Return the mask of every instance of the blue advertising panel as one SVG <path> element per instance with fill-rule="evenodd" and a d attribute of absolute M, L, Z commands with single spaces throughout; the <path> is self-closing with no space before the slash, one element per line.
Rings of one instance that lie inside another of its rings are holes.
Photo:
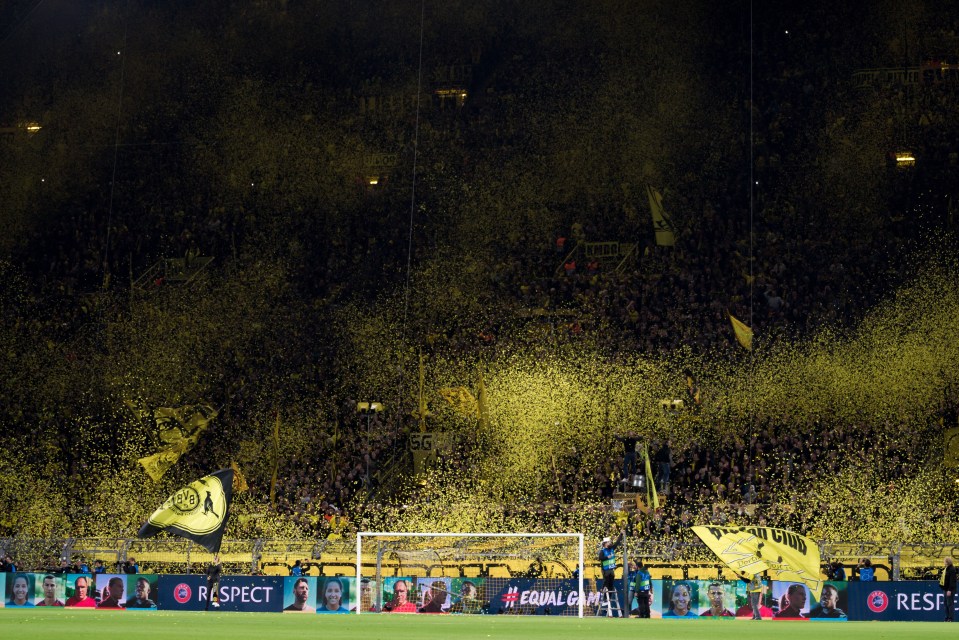
<path fill-rule="evenodd" d="M 850 582 L 848 592 L 850 618 L 854 620 L 901 621 L 941 621 L 945 619 L 944 594 L 936 581 L 910 581 L 906 582 Z"/>
<path fill-rule="evenodd" d="M 433 603 L 438 611 L 452 613 L 515 613 L 537 615 L 575 615 L 579 599 L 577 581 L 524 578 L 384 578 L 381 585 L 368 581 L 362 582 L 358 594 L 352 578 L 319 578 L 305 576 L 306 594 L 300 594 L 307 606 L 341 612 L 353 611 L 360 601 L 365 609 L 374 608 L 376 590 L 382 589 L 391 608 L 401 612 L 417 612 Z M 51 578 L 47 574 L 13 573 L 0 575 L 0 607 L 37 607 L 41 601 L 62 601 L 68 606 L 110 608 L 116 610 L 204 610 L 208 595 L 205 575 L 171 575 L 73 574 Z M 901 582 L 825 582 L 818 601 L 807 588 L 792 582 L 772 582 L 763 607 L 763 616 L 816 621 L 841 620 L 896 621 L 940 621 L 944 619 L 944 595 L 936 580 Z M 749 615 L 744 582 L 738 581 L 653 580 L 651 617 L 686 619 L 710 617 L 727 619 Z M 255 576 L 224 576 L 219 584 L 220 611 L 280 612 L 295 602 L 298 578 Z M 588 580 L 585 604 L 592 611 L 599 607 L 601 583 L 597 580 Z"/>
<path fill-rule="evenodd" d="M 736 618 L 752 618 L 752 611 L 745 582 L 741 580 L 657 580 L 652 580 L 651 593 L 650 618 L 680 619 L 708 618 L 730 621 Z M 772 601 L 768 588 L 762 600 L 760 614 L 764 618 L 771 619 L 774 614 L 770 605 Z M 635 596 L 631 606 L 636 607 Z"/>
<path fill-rule="evenodd" d="M 283 607 L 283 577 L 253 576 L 223 576 L 219 584 L 220 611 L 240 611 L 281 612 Z M 206 607 L 208 596 L 206 578 L 200 575 L 189 575 L 169 576 L 163 575 L 158 580 L 158 607 L 165 610 L 202 610 Z"/>
<path fill-rule="evenodd" d="M 206 577 L 201 575 L 161 575 L 158 580 L 156 600 L 158 607 L 163 610 L 203 610 L 206 604 Z M 201 586 L 203 590 L 203 598 L 201 599 L 200 592 Z"/>
<path fill-rule="evenodd" d="M 224 576 L 220 581 L 219 589 L 220 609 L 224 611 L 257 611 L 264 612 L 273 611 L 278 612 L 282 611 L 283 597 L 283 577 L 259 576 Z M 205 595 L 206 587 L 205 582 L 201 589 L 201 595 Z"/>
<path fill-rule="evenodd" d="M 486 592 L 490 602 L 489 613 L 516 613 L 542 615 L 575 615 L 579 604 L 578 581 L 571 579 L 564 580 L 508 579 L 488 578 L 485 582 Z M 585 606 L 598 607 L 600 600 L 600 582 L 595 580 L 591 581 L 584 580 L 584 586 L 589 584 Z"/>

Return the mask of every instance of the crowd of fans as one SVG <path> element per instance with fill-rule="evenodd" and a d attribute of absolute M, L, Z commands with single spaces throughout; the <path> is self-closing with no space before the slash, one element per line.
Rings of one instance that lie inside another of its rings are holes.
<path fill-rule="evenodd" d="M 658 486 L 664 506 L 650 511 L 636 520 L 637 535 L 644 538 L 694 542 L 689 526 L 703 522 L 770 525 L 801 531 L 822 530 L 826 503 L 835 498 L 830 486 L 844 481 L 843 470 L 857 469 L 869 474 L 871 480 L 893 487 L 900 481 L 914 477 L 929 465 L 937 465 L 934 435 L 922 429 L 915 438 L 892 437 L 880 427 L 864 424 L 820 426 L 801 434 L 788 432 L 769 426 L 747 440 L 735 438 L 725 443 L 687 443 L 676 452 L 667 475 L 655 467 L 653 481 Z M 800 506 L 796 501 L 801 491 L 819 495 L 814 509 L 809 509 L 806 500 Z M 648 501 L 647 491 L 626 485 L 618 488 L 619 492 L 639 493 L 641 500 Z M 930 518 L 936 512 L 930 504 Z"/>
<path fill-rule="evenodd" d="M 615 216 L 570 216 L 563 228 L 535 228 L 495 248 L 484 267 L 505 312 L 472 322 L 449 322 L 442 344 L 452 354 L 496 349 L 504 340 L 522 341 L 513 330 L 520 317 L 546 323 L 553 342 L 570 342 L 590 334 L 615 352 L 665 356 L 684 347 L 734 356 L 737 350 L 727 311 L 751 325 L 762 342 L 784 335 L 810 335 L 821 326 L 853 322 L 911 272 L 903 263 L 910 253 L 889 248 L 916 245 L 930 229 L 947 230 L 953 223 L 948 213 L 959 151 L 959 124 L 953 116 L 959 99 L 959 80 L 945 78 L 915 86 L 883 86 L 865 98 L 850 85 L 849 68 L 831 61 L 830 32 L 820 30 L 815 15 L 789 36 L 790 55 L 765 55 L 763 48 L 783 47 L 783 39 L 761 40 L 752 58 L 760 63 L 756 74 L 769 79 L 749 102 L 736 95 L 755 122 L 751 166 L 715 160 L 667 185 L 664 205 L 676 217 L 676 247 L 657 246 L 649 233 L 637 233 Z M 889 441 L 882 426 L 865 420 L 859 425 L 820 425 L 817 434 L 790 432 L 789 425 L 763 425 L 752 437 L 724 442 L 673 442 L 668 482 L 662 482 L 665 506 L 630 521 L 638 536 L 684 539 L 685 525 L 703 521 L 751 521 L 807 529 L 812 516 L 778 500 L 788 483 L 833 477 L 853 460 L 873 460 L 894 482 L 927 464 L 933 451 L 921 438 Z M 235 246 L 253 238 L 254 214 L 209 206 L 203 216 L 178 212 L 129 218 L 90 214 L 79 204 L 25 243 L 23 270 L 31 277 L 30 314 L 19 318 L 25 335 L 66 340 L 110 313 L 88 299 L 91 292 L 122 292 L 159 257 L 217 256 L 224 264 L 237 259 Z M 404 445 L 409 417 L 386 414 L 361 422 L 347 401 L 334 419 L 302 437 L 301 451 L 278 461 L 273 512 L 309 535 L 339 534 L 372 517 L 364 510 L 402 489 L 400 479 L 383 476 L 395 451 Z M 913 145 L 920 159 L 916 170 L 889 167 L 894 211 L 871 210 L 851 224 L 810 184 L 819 176 L 804 158 L 816 146 L 819 128 L 796 126 L 800 122 L 825 122 L 827 130 L 863 108 L 863 101 L 895 118 L 902 144 Z M 383 235 L 356 240 L 361 222 L 335 229 L 298 286 L 320 298 L 344 293 L 327 270 L 349 280 L 379 277 L 387 263 L 403 263 L 405 218 L 377 218 Z M 604 465 L 552 470 L 562 491 L 551 504 L 503 507 L 505 520 L 561 526 L 582 520 L 584 512 L 595 508 L 598 523 L 610 521 L 608 503 L 621 481 L 619 455 L 612 451 Z M 254 411 L 242 387 L 220 419 L 226 430 L 239 429 Z M 591 259 L 584 254 L 588 242 L 635 243 L 627 259 Z M 917 212 L 922 223 L 901 228 L 894 219 L 911 215 L 921 193 L 931 193 L 929 210 Z M 313 391 L 333 396 L 342 390 L 335 380 L 320 380 Z M 228 457 L 232 452 L 226 441 L 207 446 L 210 457 Z M 861 223 L 860 233 L 833 234 L 827 226 L 832 218 L 849 230 Z M 516 129 L 478 113 L 482 127 Z M 336 353 L 319 346 L 317 360 L 329 365 Z M 507 149 L 514 133 L 492 135 Z M 935 43 L 949 42 L 951 27 L 939 26 L 943 35 Z M 166 285 L 159 277 L 146 282 L 146 290 Z M 541 343 L 543 332 L 528 332 L 530 343 Z M 38 410 L 27 421 L 53 420 Z M 282 364 L 264 361 L 261 366 L 282 371 Z"/>
<path fill-rule="evenodd" d="M 15 560 L 12 554 L 6 553 L 0 562 L 0 573 L 34 572 L 53 575 L 74 574 L 103 574 L 110 573 L 134 575 L 140 573 L 140 567 L 136 559 L 132 557 L 112 563 L 108 566 L 103 560 L 97 559 L 90 563 L 84 556 L 75 554 L 72 558 L 50 556 L 33 558 L 33 563 L 29 559 Z"/>

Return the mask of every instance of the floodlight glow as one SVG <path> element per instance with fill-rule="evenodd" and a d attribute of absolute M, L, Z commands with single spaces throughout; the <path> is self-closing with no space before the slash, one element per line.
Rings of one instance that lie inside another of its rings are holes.
<path fill-rule="evenodd" d="M 910 166 L 915 164 L 915 158 L 912 153 L 908 152 L 898 152 L 895 154 L 897 166 Z"/>

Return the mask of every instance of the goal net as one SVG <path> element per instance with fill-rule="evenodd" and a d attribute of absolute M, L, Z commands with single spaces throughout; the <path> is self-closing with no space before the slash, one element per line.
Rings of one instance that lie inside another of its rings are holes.
<path fill-rule="evenodd" d="M 549 533 L 537 534 L 360 532 L 357 536 L 356 565 L 360 597 L 358 612 L 481 614 L 526 614 L 583 616 L 585 607 L 595 607 L 599 599 L 593 581 L 584 580 L 583 534 L 574 533 Z"/>

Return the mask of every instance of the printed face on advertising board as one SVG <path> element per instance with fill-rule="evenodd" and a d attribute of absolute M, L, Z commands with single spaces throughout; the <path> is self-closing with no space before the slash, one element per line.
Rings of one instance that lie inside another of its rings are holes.
<path fill-rule="evenodd" d="M 33 607 L 36 592 L 35 585 L 35 575 L 27 573 L 13 573 L 7 575 L 6 586 L 6 607 Z"/>
<path fill-rule="evenodd" d="M 395 613 L 412 613 L 417 611 L 416 600 L 417 596 L 415 586 L 416 583 L 414 579 L 407 577 L 393 577 L 384 579 L 383 583 L 383 611 Z"/>
<path fill-rule="evenodd" d="M 450 596 L 451 588 L 451 580 L 448 578 L 421 578 L 417 580 L 417 586 L 419 594 L 420 613 L 448 613 L 451 605 L 451 600 Z"/>
<path fill-rule="evenodd" d="M 352 580 L 347 578 L 339 577 L 331 577 L 320 580 L 317 610 L 320 613 L 350 613 L 351 593 L 350 587 Z"/>
<path fill-rule="evenodd" d="M 127 598 L 122 606 L 126 609 L 133 610 L 156 609 L 157 605 L 156 601 L 158 596 L 157 581 L 159 576 L 150 574 L 127 575 Z"/>
<path fill-rule="evenodd" d="M 66 597 L 65 606 L 72 607 L 92 608 L 96 607 L 96 601 L 93 596 L 94 590 L 93 576 L 90 574 L 72 574 L 66 576 L 66 589 L 65 593 Z"/>
<path fill-rule="evenodd" d="M 284 590 L 283 611 L 289 613 L 316 613 L 316 577 L 310 576 L 289 576 L 284 579 Z"/>
<path fill-rule="evenodd" d="M 779 619 L 808 619 L 812 599 L 806 586 L 800 583 L 774 581 L 772 589 L 774 618 Z"/>

